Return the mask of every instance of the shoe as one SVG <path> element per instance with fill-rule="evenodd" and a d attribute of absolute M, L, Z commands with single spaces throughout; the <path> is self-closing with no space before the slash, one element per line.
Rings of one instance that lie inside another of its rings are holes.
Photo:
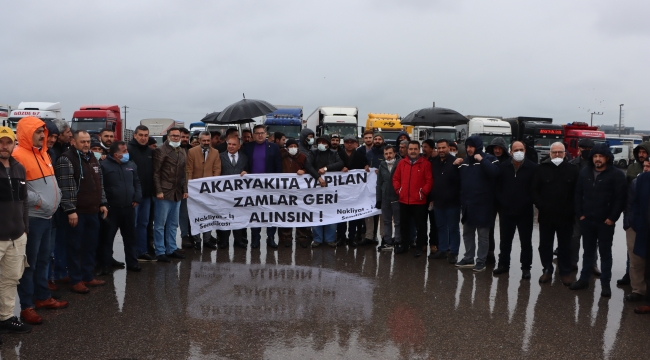
<path fill-rule="evenodd" d="M 481 272 L 485 271 L 486 267 L 487 266 L 483 263 L 475 263 L 477 264 L 473 267 L 473 271 L 479 273 L 477 272 Z"/>
<path fill-rule="evenodd" d="M 274 240 L 275 239 L 267 239 L 266 243 L 268 248 L 269 247 L 277 250 L 278 246 Z"/>
<path fill-rule="evenodd" d="M 85 286 L 83 282 L 80 282 L 72 286 L 71 287 L 71 291 L 80 294 L 85 294 L 89 293 L 89 289 Z"/>
<path fill-rule="evenodd" d="M 259 241 L 252 241 L 251 243 L 251 247 L 252 249 L 256 249 L 260 247 L 260 245 Z"/>
<path fill-rule="evenodd" d="M 522 280 L 530 280 L 531 278 L 531 274 L 530 270 L 522 270 Z"/>
<path fill-rule="evenodd" d="M 644 295 L 642 295 L 638 293 L 633 292 L 625 296 L 625 300 L 629 302 L 634 302 L 641 301 L 644 299 Z"/>
<path fill-rule="evenodd" d="M 493 270 L 493 274 L 495 275 L 499 275 L 504 273 L 508 273 L 509 271 L 509 267 L 501 266 L 499 266 Z"/>
<path fill-rule="evenodd" d="M 186 258 L 185 255 L 182 254 L 177 251 L 172 252 L 174 253 L 168 254 L 167 253 L 167 257 L 172 258 L 180 259 L 184 259 Z"/>
<path fill-rule="evenodd" d="M 286 246 L 287 248 L 292 246 L 293 242 L 292 240 L 288 240 L 290 241 L 284 241 L 283 243 L 285 248 Z"/>
<path fill-rule="evenodd" d="M 166 263 L 172 262 L 171 261 L 167 256 L 163 254 L 164 255 L 158 255 L 157 258 L 157 262 L 161 262 Z"/>
<path fill-rule="evenodd" d="M 237 247 L 245 249 L 247 248 L 247 244 L 241 241 L 239 241 L 235 240 L 233 244 L 235 248 L 236 247 Z"/>
<path fill-rule="evenodd" d="M 579 280 L 571 284 L 569 288 L 572 290 L 578 290 L 585 289 L 589 288 L 589 283 L 585 280 Z"/>
<path fill-rule="evenodd" d="M 447 255 L 447 257 L 448 263 L 452 264 L 456 264 L 458 260 L 458 258 L 457 254 L 451 254 L 451 253 Z"/>
<path fill-rule="evenodd" d="M 151 262 L 156 261 L 156 258 L 153 256 L 147 253 L 141 255 L 136 259 L 140 262 Z"/>
<path fill-rule="evenodd" d="M 338 246 L 336 241 L 332 242 L 328 242 L 327 245 L 330 247 L 334 248 Z"/>
<path fill-rule="evenodd" d="M 124 269 L 125 267 L 125 263 L 123 262 L 117 261 L 116 259 L 112 258 L 111 261 L 111 267 L 116 268 Z"/>
<path fill-rule="evenodd" d="M 609 284 L 601 284 L 601 297 L 604 297 L 611 298 L 612 293 L 611 288 Z"/>
<path fill-rule="evenodd" d="M 574 282 L 573 278 L 569 275 L 563 275 L 565 276 L 561 276 L 561 278 L 560 278 L 563 285 L 568 286 L 569 286 Z"/>
<path fill-rule="evenodd" d="M 300 241 L 300 247 L 303 248 L 308 248 L 309 246 L 309 245 L 308 241 L 304 240 L 306 241 Z"/>
<path fill-rule="evenodd" d="M 357 243 L 352 239 L 348 239 L 347 244 L 347 246 L 352 247 L 357 247 Z"/>
<path fill-rule="evenodd" d="M 177 247 L 176 253 L 177 252 L 182 255 L 186 255 L 186 251 L 182 249 L 178 249 Z"/>
<path fill-rule="evenodd" d="M 551 281 L 552 279 L 552 273 L 545 270 L 539 279 L 539 283 L 547 283 Z"/>
<path fill-rule="evenodd" d="M 67 301 L 58 301 L 53 298 L 49 297 L 51 298 L 44 300 L 41 301 L 37 300 L 35 302 L 35 308 L 38 309 L 52 309 L 50 310 L 62 309 L 67 308 L 69 304 Z"/>
<path fill-rule="evenodd" d="M 58 287 L 54 281 L 50 280 L 48 282 L 48 289 L 51 291 L 58 291 Z"/>
<path fill-rule="evenodd" d="M 650 306 L 648 305 L 644 305 L 635 308 L 634 311 L 636 314 L 650 314 Z"/>
<path fill-rule="evenodd" d="M 398 254 L 403 254 L 408 252 L 409 247 L 407 245 L 399 244 L 397 245 L 396 245 L 394 249 L 394 253 L 400 255 Z"/>
<path fill-rule="evenodd" d="M 21 311 L 20 313 L 20 317 L 27 323 L 31 325 L 35 325 L 42 324 L 43 320 L 36 312 L 34 308 L 28 308 L 26 309 Z"/>
<path fill-rule="evenodd" d="M 103 286 L 107 283 L 103 280 L 94 279 L 90 281 L 85 281 L 83 282 L 86 287 L 94 287 Z"/>
<path fill-rule="evenodd" d="M 456 263 L 456 267 L 461 268 L 474 268 L 475 262 L 474 264 L 474 260 L 461 259 L 461 260 Z"/>
<path fill-rule="evenodd" d="M 8 319 L 0 322 L 0 333 L 28 333 L 32 330 L 32 326 L 24 323 L 20 321 L 17 317 L 13 316 Z M 41 321 L 42 323 L 42 318 Z"/>
<path fill-rule="evenodd" d="M 105 267 L 99 267 L 95 273 L 95 276 L 103 276 L 111 274 L 111 272 L 109 268 Z"/>
<path fill-rule="evenodd" d="M 194 246 L 194 242 L 190 240 L 189 236 L 183 236 L 182 239 L 182 248 L 191 248 Z"/>
<path fill-rule="evenodd" d="M 392 251 L 394 250 L 394 246 L 391 244 L 385 244 L 383 248 L 382 247 L 381 251 L 385 251 L 387 252 Z"/>
<path fill-rule="evenodd" d="M 70 278 L 71 277 L 67 276 L 61 279 L 55 279 L 54 281 L 57 283 L 68 283 L 70 282 Z"/>
<path fill-rule="evenodd" d="M 209 239 L 208 238 L 208 242 L 214 245 L 217 245 L 219 242 L 219 240 L 213 236 L 211 235 Z"/>
<path fill-rule="evenodd" d="M 601 272 L 598 267 L 599 266 L 595 265 L 594 266 L 592 270 L 592 274 L 597 277 L 600 277 L 601 276 Z"/>
<path fill-rule="evenodd" d="M 418 249 L 415 250 L 417 251 L 415 251 L 413 256 L 416 257 L 416 258 L 421 256 L 422 254 L 422 250 Z"/>
<path fill-rule="evenodd" d="M 489 253 L 487 256 L 486 260 L 486 264 L 489 265 L 495 265 L 496 263 L 496 258 L 494 254 L 495 253 Z"/>
<path fill-rule="evenodd" d="M 622 278 L 616 281 L 617 285 L 619 286 L 630 285 L 631 281 L 628 273 L 626 273 Z"/>
<path fill-rule="evenodd" d="M 311 246 L 313 248 L 315 248 L 321 245 L 322 244 L 314 241 L 312 241 Z"/>
<path fill-rule="evenodd" d="M 216 244 L 209 241 L 204 241 L 203 243 L 203 247 L 206 248 L 206 247 L 213 250 L 215 250 L 219 247 Z M 200 247 L 200 242 L 199 245 Z"/>
<path fill-rule="evenodd" d="M 140 272 L 142 270 L 141 266 L 136 264 L 135 266 L 127 266 L 127 271 L 136 272 Z"/>
<path fill-rule="evenodd" d="M 201 248 L 201 241 L 198 241 L 193 243 L 193 247 L 195 250 L 199 250 L 200 252 Z"/>
<path fill-rule="evenodd" d="M 428 255 L 428 258 L 431 259 L 442 259 L 447 258 L 447 256 L 446 252 L 442 251 L 436 251 L 438 252 L 433 252 Z"/>

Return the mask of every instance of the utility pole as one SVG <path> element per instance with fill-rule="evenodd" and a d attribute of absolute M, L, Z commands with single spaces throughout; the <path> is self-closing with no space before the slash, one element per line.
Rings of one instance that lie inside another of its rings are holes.
<path fill-rule="evenodd" d="M 624 105 L 625 104 L 620 104 L 619 107 L 620 108 L 619 113 L 619 126 L 618 128 L 619 138 L 622 134 L 622 108 Z"/>
<path fill-rule="evenodd" d="M 603 115 L 603 112 L 592 112 L 591 115 L 591 121 L 590 126 L 593 126 L 593 115 Z"/>
<path fill-rule="evenodd" d="M 124 121 L 122 125 L 122 139 L 124 139 L 126 135 L 127 124 L 126 120 L 127 116 L 126 117 L 128 106 L 125 105 L 123 106 L 124 110 L 124 118 L 123 116 Z"/>

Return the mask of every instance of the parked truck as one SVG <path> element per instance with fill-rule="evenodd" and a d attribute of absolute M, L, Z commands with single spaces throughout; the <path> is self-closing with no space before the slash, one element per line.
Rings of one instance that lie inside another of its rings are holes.
<path fill-rule="evenodd" d="M 482 139 L 485 147 L 487 147 L 495 137 L 502 137 L 510 146 L 512 135 L 511 125 L 500 117 L 468 115 L 468 124 L 458 125 L 455 127 L 458 135 L 458 140 L 463 143 L 470 136 L 475 135 L 479 135 Z"/>
<path fill-rule="evenodd" d="M 579 140 L 587 138 L 587 139 L 591 139 L 597 144 L 604 144 L 606 141 L 606 137 L 604 132 L 598 130 L 598 127 L 590 125 L 584 122 L 574 122 L 563 125 L 564 129 L 564 142 L 567 147 L 567 151 L 572 157 L 576 157 L 580 156 L 580 151 L 578 147 Z"/>
<path fill-rule="evenodd" d="M 44 121 L 58 119 L 63 119 L 61 109 L 61 104 L 58 102 L 54 103 L 50 102 L 21 102 L 16 109 L 11 110 L 7 120 L 8 126 L 15 130 L 19 120 L 25 117 L 36 117 Z"/>
<path fill-rule="evenodd" d="M 412 132 L 413 126 L 406 127 L 401 124 L 401 119 L 398 114 L 372 113 L 368 113 L 365 130 L 371 129 L 376 134 L 380 133 L 383 137 L 386 143 L 394 145 L 400 132 L 406 131 L 408 133 Z"/>
<path fill-rule="evenodd" d="M 324 135 L 337 134 L 342 137 L 346 135 L 352 135 L 357 136 L 358 116 L 358 107 L 331 107 L 321 106 L 312 112 L 308 117 L 305 123 L 305 127 L 314 131 L 317 136 Z"/>
<path fill-rule="evenodd" d="M 411 138 L 417 140 L 421 143 L 427 139 L 431 139 L 435 141 L 443 139 L 447 140 L 450 142 L 457 142 L 457 131 L 455 127 L 449 126 L 439 126 L 435 127 L 429 126 L 415 126 Z"/>
<path fill-rule="evenodd" d="M 610 149 L 614 157 L 613 161 L 615 165 L 621 168 L 627 168 L 629 165 L 634 163 L 635 159 L 633 154 L 633 150 L 636 145 L 631 141 L 624 141 L 619 145 L 610 145 Z"/>
<path fill-rule="evenodd" d="M 277 110 L 265 116 L 264 123 L 268 134 L 279 132 L 284 133 L 288 139 L 299 139 L 302 128 L 303 112 L 303 106 L 283 105 L 276 105 Z"/>
<path fill-rule="evenodd" d="M 7 105 L 0 105 L 0 122 L 1 126 L 8 126 L 8 120 L 11 109 L 11 106 Z"/>
<path fill-rule="evenodd" d="M 121 116 L 120 107 L 117 105 L 82 105 L 79 110 L 73 112 L 71 128 L 73 131 L 78 130 L 84 130 L 88 132 L 92 135 L 98 134 L 101 129 L 106 128 L 114 131 L 115 140 L 128 140 L 130 132 L 126 131 Z"/>
<path fill-rule="evenodd" d="M 564 138 L 564 129 L 561 125 L 552 123 L 552 118 L 532 117 L 515 117 L 502 119 L 511 124 L 512 136 L 512 142 L 517 141 L 521 141 L 528 145 L 533 144 L 534 148 L 538 154 L 537 158 L 540 162 L 549 157 L 550 147 L 554 142 L 563 142 Z"/>
<path fill-rule="evenodd" d="M 175 127 L 184 127 L 184 122 L 168 118 L 150 118 L 146 119 L 142 119 L 139 124 L 146 126 L 149 130 L 149 136 L 155 139 L 158 146 L 162 145 L 166 139 L 167 133 L 170 128 Z"/>

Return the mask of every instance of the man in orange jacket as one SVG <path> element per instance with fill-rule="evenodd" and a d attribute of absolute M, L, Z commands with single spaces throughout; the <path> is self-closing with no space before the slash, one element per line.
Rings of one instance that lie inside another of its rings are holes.
<path fill-rule="evenodd" d="M 427 245 L 427 197 L 433 186 L 433 181 L 431 163 L 425 158 L 420 156 L 420 144 L 416 141 L 410 141 L 407 148 L 408 156 L 399 162 L 393 176 L 393 186 L 399 198 L 400 206 L 400 219 L 407 219 L 413 218 L 416 224 L 417 234 L 416 250 L 413 256 L 418 257 L 422 255 L 422 248 Z M 407 252 L 409 247 L 408 240 L 410 237 L 410 221 L 402 221 L 400 225 L 401 239 L 401 243 L 396 246 L 395 253 L 399 254 Z"/>

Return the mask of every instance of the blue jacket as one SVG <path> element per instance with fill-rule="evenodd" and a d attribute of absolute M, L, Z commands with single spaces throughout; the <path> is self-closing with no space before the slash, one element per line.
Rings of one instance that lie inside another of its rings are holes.
<path fill-rule="evenodd" d="M 498 159 L 492 155 L 483 152 L 483 142 L 480 136 L 473 135 L 466 140 L 465 144 L 476 147 L 475 155 L 479 153 L 482 157 L 482 161 L 478 162 L 473 157 L 465 156 L 463 163 L 459 167 L 461 190 L 461 223 L 480 228 L 493 226 L 495 218 L 495 191 L 494 193 L 495 182 L 499 174 Z"/>
<path fill-rule="evenodd" d="M 636 232 L 636 236 L 633 253 L 646 259 L 646 257 L 648 242 L 648 238 L 650 231 L 650 216 L 649 212 L 650 200 L 650 173 L 642 173 L 635 179 L 636 183 L 636 195 L 634 200 L 633 217 L 632 228 Z"/>
<path fill-rule="evenodd" d="M 103 176 L 103 184 L 107 202 L 109 206 L 122 207 L 126 207 L 131 206 L 133 202 L 140 203 L 142 200 L 141 186 L 139 181 L 137 167 L 134 162 L 130 161 L 126 163 L 119 163 L 111 157 L 108 157 L 100 163 Z"/>
<path fill-rule="evenodd" d="M 265 169 L 264 173 L 282 173 L 281 159 L 280 151 L 278 145 L 267 141 L 266 140 Z M 247 172 L 251 174 L 251 169 L 253 168 L 254 158 L 254 149 L 257 142 L 251 142 L 244 144 L 244 152 L 248 159 L 248 165 Z"/>
<path fill-rule="evenodd" d="M 381 162 L 385 160 L 383 154 L 384 150 L 384 146 L 378 147 L 373 147 L 371 150 L 366 152 L 366 157 L 370 166 L 370 167 L 378 169 Z"/>

